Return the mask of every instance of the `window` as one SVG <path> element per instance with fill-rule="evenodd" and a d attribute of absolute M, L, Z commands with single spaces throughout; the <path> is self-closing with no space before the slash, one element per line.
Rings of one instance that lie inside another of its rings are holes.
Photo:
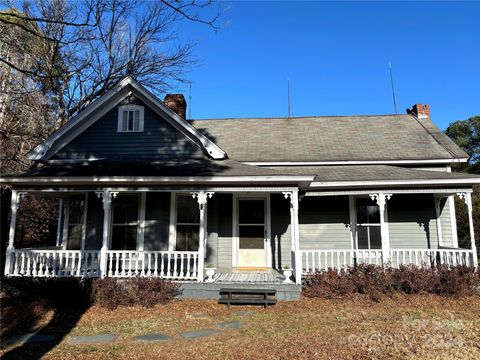
<path fill-rule="evenodd" d="M 137 105 L 126 105 L 119 107 L 118 122 L 117 132 L 143 132 L 144 124 L 144 107 Z"/>
<path fill-rule="evenodd" d="M 81 250 L 82 245 L 82 241 L 84 234 L 84 227 L 86 204 L 86 200 L 85 195 L 74 195 L 69 198 L 68 213 L 68 217 L 67 250 Z"/>
<path fill-rule="evenodd" d="M 136 250 L 137 246 L 139 221 L 139 195 L 135 194 L 126 194 L 122 195 L 118 195 L 113 201 L 113 210 L 112 233 L 111 250 Z"/>
<path fill-rule="evenodd" d="M 177 209 L 176 216 L 176 238 L 175 251 L 198 251 L 199 243 L 199 239 L 200 213 L 197 201 L 193 199 L 191 195 L 181 194 L 176 194 L 176 205 Z"/>
<path fill-rule="evenodd" d="M 357 228 L 358 249 L 381 249 L 380 213 L 378 204 L 369 198 L 356 198 L 357 218 Z"/>

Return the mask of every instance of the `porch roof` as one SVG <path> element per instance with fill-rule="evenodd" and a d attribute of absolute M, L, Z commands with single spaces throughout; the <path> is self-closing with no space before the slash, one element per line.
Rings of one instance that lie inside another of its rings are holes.
<path fill-rule="evenodd" d="M 480 176 L 471 174 L 439 171 L 420 170 L 402 167 L 387 165 L 348 165 L 344 166 L 293 166 L 287 167 L 277 166 L 268 168 L 282 172 L 286 171 L 295 172 L 299 174 L 317 174 L 310 187 L 336 187 L 349 186 L 357 187 L 359 186 L 366 187 L 374 185 L 436 185 L 470 185 L 480 183 Z"/>
<path fill-rule="evenodd" d="M 231 160 L 216 161 L 207 159 L 199 160 L 199 159 L 163 161 L 140 160 L 128 160 L 124 161 L 118 160 L 90 161 L 67 164 L 55 164 L 33 167 L 24 172 L 8 174 L 0 177 L 0 182 L 6 183 L 17 184 L 36 182 L 48 183 L 48 181 L 56 182 L 60 180 L 85 183 L 92 182 L 147 182 L 185 182 L 220 181 L 224 180 L 229 182 L 236 181 L 240 182 L 247 181 L 288 182 L 292 184 L 303 182 L 311 182 L 315 175 L 289 171 L 285 169 L 280 170 L 249 165 Z"/>

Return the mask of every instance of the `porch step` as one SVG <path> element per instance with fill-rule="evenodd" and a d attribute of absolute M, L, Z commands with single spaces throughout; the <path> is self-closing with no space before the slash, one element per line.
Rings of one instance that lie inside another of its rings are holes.
<path fill-rule="evenodd" d="M 213 299 L 218 300 L 220 296 L 220 290 L 227 287 L 231 289 L 244 289 L 246 290 L 259 288 L 263 289 L 276 291 L 276 299 L 279 301 L 290 301 L 299 300 L 301 295 L 301 286 L 293 283 L 289 284 L 281 283 L 276 284 L 272 283 L 268 284 L 262 283 L 261 285 L 249 283 L 227 283 L 229 284 L 221 283 L 182 283 L 180 288 L 182 292 L 179 298 L 192 299 Z"/>
<path fill-rule="evenodd" d="M 226 304 L 230 308 L 231 304 L 244 305 L 263 305 L 265 308 L 269 305 L 274 305 L 277 303 L 276 296 L 276 289 L 254 288 L 221 288 L 219 292 L 220 295 L 219 304 Z"/>

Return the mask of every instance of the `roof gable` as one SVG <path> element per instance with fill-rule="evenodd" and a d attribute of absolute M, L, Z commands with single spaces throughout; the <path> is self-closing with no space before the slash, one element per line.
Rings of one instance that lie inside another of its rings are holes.
<path fill-rule="evenodd" d="M 49 159 L 79 136 L 119 104 L 127 97 L 132 95 L 136 96 L 139 100 L 153 111 L 170 125 L 203 150 L 206 155 L 213 159 L 223 159 L 227 158 L 227 154 L 211 140 L 206 136 L 200 132 L 166 106 L 163 102 L 147 90 L 131 77 L 127 77 L 111 90 L 93 103 L 78 115 L 71 119 L 60 129 L 54 133 L 29 153 L 30 160 L 47 160 Z"/>

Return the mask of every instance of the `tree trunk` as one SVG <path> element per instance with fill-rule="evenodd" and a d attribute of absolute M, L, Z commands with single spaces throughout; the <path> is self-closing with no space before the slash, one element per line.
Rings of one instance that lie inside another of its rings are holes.
<path fill-rule="evenodd" d="M 9 218 L 11 203 L 11 189 L 7 188 L 0 188 L 0 277 L 4 276 L 5 259 L 6 253 L 6 249 L 8 245 L 9 227 Z"/>

